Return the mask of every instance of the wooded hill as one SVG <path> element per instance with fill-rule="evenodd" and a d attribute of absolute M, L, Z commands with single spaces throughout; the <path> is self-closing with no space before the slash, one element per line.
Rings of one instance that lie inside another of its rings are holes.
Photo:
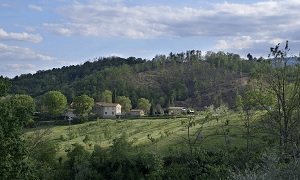
<path fill-rule="evenodd" d="M 67 98 L 70 103 L 74 97 L 85 94 L 88 95 L 98 101 L 102 91 L 107 90 L 112 91 L 115 96 L 125 96 L 130 98 L 134 109 L 136 107 L 138 98 L 148 98 L 153 104 L 165 107 L 172 105 L 177 106 L 184 106 L 196 109 L 202 109 L 206 106 L 213 104 L 217 106 L 222 102 L 226 103 L 230 108 L 234 107 L 235 96 L 237 92 L 242 93 L 247 80 L 259 65 L 258 61 L 241 59 L 239 55 L 231 53 L 217 52 L 207 52 L 205 56 L 201 55 L 201 51 L 192 50 L 185 53 L 171 53 L 168 55 L 156 55 L 152 60 L 148 60 L 132 57 L 127 58 L 113 57 L 105 57 L 97 58 L 92 61 L 88 61 L 80 65 L 57 68 L 51 70 L 39 71 L 35 74 L 29 74 L 17 76 L 11 80 L 11 87 L 9 93 L 14 94 L 27 94 L 36 98 L 48 91 L 53 90 L 61 91 Z"/>

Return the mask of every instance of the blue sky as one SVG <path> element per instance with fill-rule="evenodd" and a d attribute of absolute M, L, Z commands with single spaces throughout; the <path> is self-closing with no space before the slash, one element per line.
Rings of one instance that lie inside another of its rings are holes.
<path fill-rule="evenodd" d="M 84 0 L 21 0 L 0 0 L 0 75 L 12 78 L 18 75 L 65 66 L 83 63 L 88 60 L 92 60 L 97 57 L 118 56 L 127 58 L 131 56 L 151 59 L 157 54 L 179 53 L 188 50 L 201 50 L 203 54 L 207 51 L 222 51 L 240 54 L 245 59 L 248 52 L 257 57 L 268 55 L 270 47 L 289 39 L 292 54 L 298 55 L 300 51 L 300 0 L 268 0 L 262 1 L 254 0 L 250 1 L 230 0 L 226 1 L 218 0 Z"/>

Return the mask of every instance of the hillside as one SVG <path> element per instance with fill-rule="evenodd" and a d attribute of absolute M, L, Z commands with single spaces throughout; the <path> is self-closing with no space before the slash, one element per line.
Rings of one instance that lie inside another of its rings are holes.
<path fill-rule="evenodd" d="M 86 94 L 98 101 L 101 93 L 105 90 L 109 90 L 113 92 L 118 96 L 125 96 L 130 97 L 133 107 L 136 107 L 137 99 L 142 97 L 146 98 L 163 107 L 170 105 L 191 107 L 195 109 L 202 109 L 206 106 L 213 104 L 217 106 L 222 102 L 228 103 L 229 107 L 234 107 L 234 99 L 237 91 L 243 93 L 244 85 L 251 72 L 259 63 L 255 61 L 242 60 L 237 54 L 219 52 L 209 54 L 204 57 L 193 56 L 188 59 L 175 56 L 156 56 L 153 60 L 148 61 L 132 57 L 126 59 L 117 57 L 101 58 L 92 62 L 89 61 L 81 65 L 65 67 L 45 71 L 41 71 L 35 74 L 23 75 L 12 79 L 12 85 L 10 93 L 15 94 L 28 94 L 35 98 L 51 90 L 58 90 L 65 94 L 70 103 L 75 96 Z"/>

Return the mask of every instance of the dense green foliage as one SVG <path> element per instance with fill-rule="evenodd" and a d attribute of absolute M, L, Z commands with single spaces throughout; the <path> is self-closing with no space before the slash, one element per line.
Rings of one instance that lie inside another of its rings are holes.
<path fill-rule="evenodd" d="M 131 100 L 127 97 L 123 96 L 120 96 L 116 97 L 116 103 L 119 103 L 122 107 L 122 112 L 128 112 L 126 113 L 130 112 L 131 108 L 132 110 Z"/>
<path fill-rule="evenodd" d="M 66 67 L 58 68 L 54 68 L 51 70 L 45 70 L 39 71 L 35 74 L 25 74 L 20 76 L 16 76 L 12 81 L 13 85 L 10 91 L 15 94 L 20 94 L 24 93 L 32 95 L 34 97 L 39 96 L 49 91 L 54 90 L 62 90 L 62 87 L 68 86 L 72 82 L 79 80 L 95 72 L 101 71 L 109 67 L 118 67 L 122 65 L 127 64 L 131 66 L 137 64 L 145 62 L 146 61 L 139 58 L 130 57 L 126 59 L 117 57 L 108 57 L 106 58 L 100 57 L 93 60 L 88 61 L 81 65 L 74 65 Z M 76 93 L 71 91 L 69 97 L 75 97 Z M 32 85 L 36 85 L 33 87 Z"/>
<path fill-rule="evenodd" d="M 109 90 L 105 90 L 101 93 L 100 100 L 102 102 L 112 103 L 113 95 L 113 93 Z"/>
<path fill-rule="evenodd" d="M 84 95 L 76 97 L 73 101 L 72 108 L 74 108 L 74 113 L 80 115 L 80 116 L 84 116 L 88 115 L 88 114 L 92 109 L 94 105 L 94 99 L 89 97 L 90 96 Z"/>
<path fill-rule="evenodd" d="M 5 96 L 6 96 L 6 95 L 10 88 L 11 84 L 10 80 L 7 78 L 2 77 L 4 76 L 0 76 L 0 97 Z"/>
<path fill-rule="evenodd" d="M 34 179 L 34 174 L 32 174 L 32 169 L 29 161 L 27 160 L 28 154 L 27 148 L 24 141 L 21 137 L 21 129 L 30 122 L 32 121 L 32 117 L 34 109 L 34 101 L 30 96 L 26 95 L 17 95 L 10 97 L 4 97 L 0 99 L 0 179 Z"/>
<path fill-rule="evenodd" d="M 190 157 L 185 154 L 181 154 L 174 156 L 169 156 L 163 157 L 154 152 L 147 152 L 141 151 L 134 147 L 123 136 L 119 138 L 114 139 L 112 146 L 106 149 L 97 145 L 91 154 L 85 150 L 84 146 L 78 144 L 74 144 L 71 151 L 67 155 L 67 161 L 65 161 L 60 170 L 59 179 L 119 179 L 128 179 L 130 180 L 137 179 L 206 179 L 223 178 L 229 175 L 228 171 L 230 167 L 228 163 L 229 157 L 225 152 L 220 150 L 210 151 L 201 150 L 197 151 L 197 156 L 193 157 Z"/>
<path fill-rule="evenodd" d="M 56 116 L 60 115 L 62 113 L 66 110 L 67 100 L 65 96 L 61 92 L 57 91 L 50 91 L 46 93 L 45 92 L 43 99 L 44 104 L 45 112 L 49 113 L 50 115 L 55 117 Z"/>
<path fill-rule="evenodd" d="M 149 100 L 144 98 L 140 98 L 139 100 L 138 98 L 137 107 L 138 108 L 144 110 L 144 112 L 149 113 L 150 111 L 151 104 Z"/>

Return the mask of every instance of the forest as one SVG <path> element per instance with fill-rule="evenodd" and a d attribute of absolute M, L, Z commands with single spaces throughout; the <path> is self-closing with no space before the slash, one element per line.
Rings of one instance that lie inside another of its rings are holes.
<path fill-rule="evenodd" d="M 204 56 L 200 50 L 193 50 L 165 55 L 157 55 L 151 60 L 132 57 L 127 58 L 115 57 L 102 57 L 87 61 L 83 64 L 42 71 L 32 74 L 21 75 L 11 79 L 0 76 L 0 179 L 299 179 L 300 127 L 300 66 L 296 63 L 290 64 L 289 60 L 299 58 L 289 56 L 288 40 L 284 47 L 279 44 L 271 48 L 268 58 L 254 58 L 248 53 L 248 59 L 241 58 L 238 54 L 221 52 L 206 52 Z M 147 116 L 136 119 L 101 119 L 91 116 L 90 112 L 94 103 L 101 101 L 119 103 L 124 107 L 124 114 L 134 108 L 144 109 Z M 164 114 L 164 110 L 172 106 L 183 106 L 195 111 L 194 115 L 184 114 L 173 116 Z M 63 115 L 69 109 L 73 109 L 79 118 L 70 123 Z"/>

